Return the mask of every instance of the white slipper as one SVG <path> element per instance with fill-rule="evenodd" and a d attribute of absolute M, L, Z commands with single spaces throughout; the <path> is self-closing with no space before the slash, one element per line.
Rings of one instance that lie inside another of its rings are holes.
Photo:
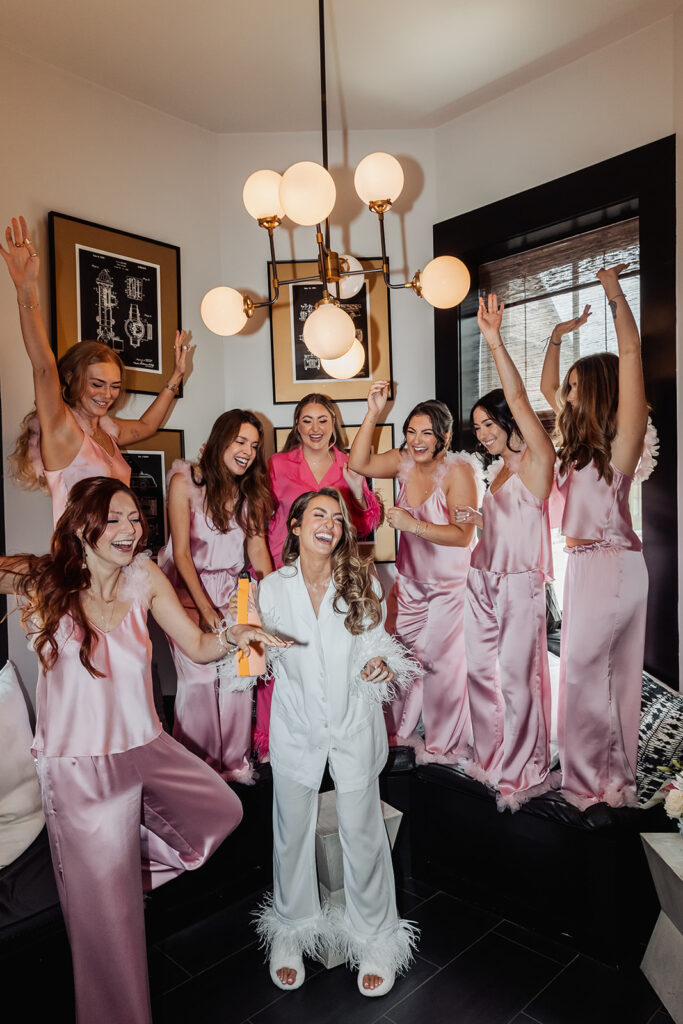
<path fill-rule="evenodd" d="M 275 945 L 271 954 L 269 963 L 269 967 L 271 979 L 276 986 L 284 991 L 293 991 L 299 988 L 303 983 L 305 979 L 305 969 L 301 955 L 285 952 L 284 948 L 279 950 Z M 286 968 L 296 971 L 296 980 L 291 984 L 283 983 L 277 975 L 277 971 Z"/>
<path fill-rule="evenodd" d="M 358 987 L 361 994 L 367 997 L 376 997 L 385 995 L 393 988 L 395 977 L 394 972 L 390 970 L 365 963 L 361 963 L 359 968 L 358 977 Z M 373 989 L 363 987 L 363 978 L 367 975 L 376 975 L 383 979 L 380 985 Z"/>

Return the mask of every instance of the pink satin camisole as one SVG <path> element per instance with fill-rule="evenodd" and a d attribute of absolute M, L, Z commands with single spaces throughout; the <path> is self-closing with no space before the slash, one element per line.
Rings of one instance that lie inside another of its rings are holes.
<path fill-rule="evenodd" d="M 66 506 L 69 493 L 74 484 L 84 479 L 96 476 L 116 478 L 126 485 L 130 484 L 131 468 L 123 457 L 113 437 L 110 435 L 113 447 L 113 456 L 109 455 L 89 434 L 84 433 L 82 445 L 74 460 L 67 466 L 59 470 L 43 470 L 52 498 L 54 523 L 58 521 Z"/>
<path fill-rule="evenodd" d="M 476 569 L 503 574 L 520 573 L 541 569 L 546 582 L 553 578 L 552 550 L 547 499 L 541 500 L 531 493 L 521 480 L 516 471 L 497 489 L 487 491 L 482 504 L 483 527 L 480 539 L 472 554 L 471 566 Z M 489 479 L 491 483 L 503 467 L 503 460 L 499 459 L 489 470 Z"/>
<path fill-rule="evenodd" d="M 579 471 L 573 465 L 565 477 L 558 477 L 557 486 L 564 500 L 564 508 L 561 531 L 563 535 L 575 538 L 584 538 L 605 543 L 612 547 L 634 551 L 642 551 L 642 543 L 633 529 L 628 501 L 632 480 L 612 465 L 613 478 L 611 485 L 603 478 L 599 480 L 596 466 L 591 462 Z"/>
<path fill-rule="evenodd" d="M 223 533 L 216 529 L 203 507 L 204 497 L 203 488 L 196 485 L 192 479 L 190 463 L 177 460 L 173 465 L 169 474 L 168 481 L 177 473 L 187 481 L 191 497 L 190 520 L 190 551 L 195 568 L 206 591 L 216 608 L 225 611 L 237 585 L 239 574 L 245 566 L 245 531 L 233 518 L 229 532 Z M 194 607 L 192 600 L 185 590 L 175 567 L 173 556 L 172 538 L 158 554 L 158 563 L 177 591 L 182 602 L 186 607 Z"/>
<path fill-rule="evenodd" d="M 403 576 L 425 582 L 439 583 L 447 582 L 467 568 L 470 561 L 471 547 L 437 545 L 424 538 L 409 532 L 401 532 L 396 562 L 397 571 Z M 418 507 L 409 506 L 406 495 L 408 474 L 414 464 L 410 455 L 404 451 L 397 476 L 399 488 L 395 506 L 407 509 L 415 519 L 441 525 L 450 525 L 450 513 L 443 488 L 444 479 L 453 465 L 460 463 L 477 470 L 472 457 L 467 453 L 455 453 L 449 452 L 435 475 L 433 492 Z"/>
<path fill-rule="evenodd" d="M 56 637 L 60 652 L 54 665 L 50 670 L 40 669 L 37 693 L 37 723 L 33 750 L 52 757 L 75 756 L 95 756 L 119 753 L 152 741 L 163 731 L 154 706 L 151 667 L 152 647 L 147 628 L 149 575 L 146 566 L 148 556 L 140 555 L 123 571 L 124 579 L 119 587 L 118 600 L 130 600 L 130 608 L 120 623 L 107 633 L 95 627 L 96 639 L 91 658 L 94 667 L 104 675 L 91 676 L 79 660 L 82 633 L 70 616 L 65 616 L 59 624 Z"/>

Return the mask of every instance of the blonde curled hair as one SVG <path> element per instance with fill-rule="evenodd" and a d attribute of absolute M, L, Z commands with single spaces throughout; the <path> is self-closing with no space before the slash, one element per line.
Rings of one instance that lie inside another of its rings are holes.
<path fill-rule="evenodd" d="M 379 596 L 373 586 L 374 577 L 371 570 L 371 559 L 362 557 L 358 550 L 357 533 L 350 516 L 347 506 L 338 490 L 329 486 L 316 491 L 306 492 L 296 499 L 289 512 L 289 531 L 283 547 L 282 556 L 283 565 L 293 565 L 300 553 L 299 538 L 293 531 L 295 527 L 300 525 L 305 511 L 312 500 L 323 495 L 338 502 L 342 516 L 342 535 L 332 554 L 332 578 L 336 592 L 333 605 L 335 612 L 343 612 L 339 602 L 344 601 L 347 607 L 344 622 L 346 629 L 353 635 L 358 635 L 382 623 L 382 610 L 383 590 Z"/>

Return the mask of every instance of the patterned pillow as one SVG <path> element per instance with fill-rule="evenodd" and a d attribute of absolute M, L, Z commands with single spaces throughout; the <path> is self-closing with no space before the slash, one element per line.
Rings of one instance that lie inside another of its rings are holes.
<path fill-rule="evenodd" d="M 683 694 L 673 690 L 647 673 L 643 673 L 640 730 L 637 772 L 638 802 L 640 807 L 650 806 L 662 785 L 666 783 L 666 775 L 657 769 L 670 766 L 673 760 L 683 761 Z"/>

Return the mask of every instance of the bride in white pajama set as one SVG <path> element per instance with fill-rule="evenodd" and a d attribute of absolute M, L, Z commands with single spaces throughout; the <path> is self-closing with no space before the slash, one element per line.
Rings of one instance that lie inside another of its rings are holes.
<path fill-rule="evenodd" d="M 303 954 L 315 956 L 327 942 L 342 950 L 349 964 L 359 969 L 358 987 L 364 995 L 377 996 L 389 991 L 396 975 L 408 969 L 417 935 L 411 924 L 398 918 L 390 848 L 381 812 L 378 779 L 389 751 L 381 705 L 411 681 L 413 665 L 403 648 L 384 631 L 385 607 L 377 592 L 381 589 L 358 554 L 355 529 L 339 493 L 330 487 L 297 498 L 290 512 L 290 532 L 283 551 L 284 566 L 261 582 L 258 597 L 261 620 L 295 643 L 273 661 L 274 687 L 270 736 L 274 797 L 274 895 L 259 911 L 257 928 L 270 957 L 270 974 L 276 985 L 289 991 L 304 982 Z M 320 782 L 327 762 L 335 785 L 344 870 L 345 912 L 328 913 L 320 907 L 316 874 L 314 839 Z"/>

